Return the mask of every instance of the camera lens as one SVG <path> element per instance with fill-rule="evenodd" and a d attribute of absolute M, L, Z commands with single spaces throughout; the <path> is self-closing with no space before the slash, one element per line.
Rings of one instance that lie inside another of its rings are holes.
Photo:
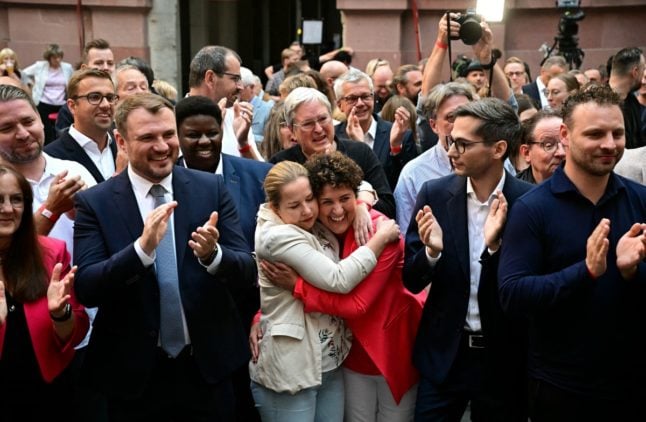
<path fill-rule="evenodd" d="M 459 32 L 460 39 L 462 40 L 464 44 L 471 45 L 476 44 L 482 35 L 482 29 L 478 21 L 471 17 L 467 17 L 461 24 Z"/>

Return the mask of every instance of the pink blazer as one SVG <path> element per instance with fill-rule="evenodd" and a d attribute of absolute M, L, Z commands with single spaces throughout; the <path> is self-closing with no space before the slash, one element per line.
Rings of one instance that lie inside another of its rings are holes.
<path fill-rule="evenodd" d="M 82 305 L 78 304 L 72 292 L 71 303 L 75 321 L 72 335 L 67 342 L 62 343 L 55 333 L 48 309 L 46 296 L 35 301 L 24 304 L 24 311 L 35 354 L 43 379 L 47 382 L 51 382 L 67 367 L 74 355 L 74 347 L 82 341 L 89 327 L 89 319 Z M 56 263 L 63 263 L 63 269 L 62 276 L 70 270 L 70 256 L 63 241 L 47 237 L 39 236 L 39 240 L 42 251 L 44 264 L 49 281 L 51 274 Z M 6 328 L 6 324 L 1 324 L 0 329 L 0 354 L 2 353 Z"/>
<path fill-rule="evenodd" d="M 367 353 L 386 380 L 397 404 L 408 390 L 419 381 L 419 375 L 412 362 L 412 351 L 426 295 L 425 290 L 415 296 L 403 287 L 402 272 L 404 256 L 404 243 L 402 238 L 398 241 L 387 246 L 379 258 L 376 268 L 350 293 L 343 295 L 320 290 L 299 278 L 294 290 L 294 296 L 303 302 L 306 312 L 320 312 L 343 317 L 353 333 L 354 340 L 360 342 Z M 342 258 L 348 257 L 357 247 L 352 227 L 345 236 Z M 382 214 L 373 210 L 370 214 L 374 223 Z"/>

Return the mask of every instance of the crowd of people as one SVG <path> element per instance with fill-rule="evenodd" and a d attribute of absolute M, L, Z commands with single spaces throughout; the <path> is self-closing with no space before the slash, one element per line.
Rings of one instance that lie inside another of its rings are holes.
<path fill-rule="evenodd" d="M 516 56 L 497 63 L 492 32 L 485 21 L 471 56 L 457 58 L 450 81 L 441 80 L 450 38 L 459 37 L 458 15 L 440 18 L 435 45 L 425 61 L 393 68 L 387 60 L 373 58 L 364 71 L 352 66 L 353 49 L 346 47 L 312 58 L 297 41 L 281 52 L 281 64 L 266 67 L 261 78 L 243 65 L 238 53 L 224 46 L 203 46 L 191 60 L 187 95 L 155 77 L 149 64 L 134 56 L 116 62 L 108 40 L 88 41 L 75 71 L 57 44 L 48 45 L 41 61 L 20 69 L 16 51 L 0 50 L 0 387 L 6 420 L 163 421 L 459 421 L 469 406 L 472 420 L 501 421 L 640 420 L 646 366 L 641 358 L 640 301 L 646 287 L 646 70 L 644 54 L 638 47 L 621 48 L 602 66 L 582 70 L 570 69 L 563 56 L 548 57 L 533 81 L 527 63 Z"/>

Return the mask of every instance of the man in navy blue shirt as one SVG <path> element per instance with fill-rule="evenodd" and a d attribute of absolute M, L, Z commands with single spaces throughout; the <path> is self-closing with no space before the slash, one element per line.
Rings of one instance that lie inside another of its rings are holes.
<path fill-rule="evenodd" d="M 533 422 L 571 420 L 640 420 L 633 410 L 636 397 L 643 392 L 643 317 L 642 308 L 646 281 L 646 234 L 646 188 L 615 174 L 613 170 L 623 153 L 626 140 L 620 98 L 607 87 L 596 87 L 569 97 L 564 107 L 560 138 L 566 149 L 566 161 L 549 180 L 519 199 L 511 211 L 503 237 L 499 271 L 501 283 L 499 291 L 502 305 L 507 312 L 529 319 L 529 400 L 530 416 Z"/>

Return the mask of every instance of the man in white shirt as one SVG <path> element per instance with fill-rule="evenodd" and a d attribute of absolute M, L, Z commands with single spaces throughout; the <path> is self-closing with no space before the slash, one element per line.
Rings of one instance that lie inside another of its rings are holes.
<path fill-rule="evenodd" d="M 236 52 L 226 47 L 220 46 L 204 46 L 194 57 L 190 64 L 189 83 L 190 89 L 188 95 L 192 96 L 199 95 L 209 98 L 221 107 L 223 115 L 223 135 L 222 152 L 236 156 L 264 161 L 257 148 L 251 127 L 253 116 L 253 107 L 249 102 L 240 101 L 240 93 L 243 88 L 240 66 L 242 61 Z"/>
<path fill-rule="evenodd" d="M 516 142 L 521 132 L 521 127 L 513 108 L 499 99 L 487 98 L 460 106 L 454 113 L 455 119 L 448 141 L 448 152 L 455 174 L 426 182 L 419 193 L 407 234 L 403 282 L 415 294 L 431 283 L 432 293 L 426 303 L 413 354 L 414 363 L 421 375 L 416 406 L 415 420 L 460 420 L 469 401 L 473 420 L 526 421 L 526 400 L 523 331 L 503 315 L 497 293 L 497 266 L 500 238 L 508 207 L 532 186 L 507 174 L 503 168 L 509 142 Z"/>
<path fill-rule="evenodd" d="M 78 162 L 86 168 L 99 183 L 107 179 L 115 173 L 115 161 L 117 154 L 116 145 L 111 135 L 114 113 L 114 105 L 118 99 L 110 74 L 102 70 L 90 69 L 84 69 L 74 73 L 68 84 L 68 98 L 67 103 L 74 117 L 74 122 L 67 132 L 46 147 L 45 152 L 54 157 Z"/>

